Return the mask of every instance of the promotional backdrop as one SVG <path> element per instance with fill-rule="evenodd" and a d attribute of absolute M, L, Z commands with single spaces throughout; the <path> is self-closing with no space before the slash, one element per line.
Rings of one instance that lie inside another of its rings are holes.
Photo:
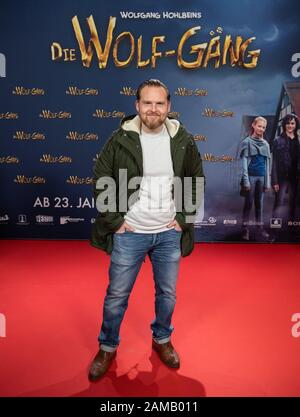
<path fill-rule="evenodd" d="M 261 115 L 268 119 L 266 138 L 271 143 L 280 131 L 282 117 L 290 111 L 300 115 L 300 49 L 299 2 L 292 0 L 171 1 L 154 1 L 100 2 L 95 0 L 1 1 L 0 31 L 0 235 L 6 238 L 36 238 L 83 239 L 88 238 L 97 211 L 92 196 L 93 165 L 101 149 L 124 116 L 135 113 L 135 94 L 137 86 L 147 78 L 159 78 L 170 88 L 172 104 L 171 116 L 178 118 L 193 135 L 202 156 L 206 182 L 205 202 L 196 222 L 196 241 L 241 241 L 243 197 L 239 195 L 240 172 L 239 143 L 248 134 L 253 117 Z M 299 209 L 295 219 L 272 218 L 274 194 L 271 190 L 264 197 L 264 224 L 276 241 L 300 241 L 300 222 Z"/>

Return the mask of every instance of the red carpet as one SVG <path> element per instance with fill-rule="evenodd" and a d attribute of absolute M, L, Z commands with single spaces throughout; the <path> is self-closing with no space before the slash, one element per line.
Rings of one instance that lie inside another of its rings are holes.
<path fill-rule="evenodd" d="M 235 244 L 197 244 L 192 256 L 182 259 L 178 289 L 178 300 L 174 317 L 174 343 L 181 356 L 182 365 L 179 371 L 167 369 L 151 351 L 150 323 L 153 318 L 153 287 L 149 259 L 143 266 L 132 295 L 122 328 L 121 342 L 116 361 L 105 378 L 91 385 L 87 378 L 88 367 L 98 348 L 97 337 L 101 321 L 102 303 L 107 283 L 108 256 L 102 252 L 92 248 L 84 241 L 2 241 L 0 243 L 0 299 L 1 327 L 0 348 L 0 396 L 254 396 L 300 396 L 300 338 L 297 332 L 292 333 L 292 314 L 300 312 L 299 245 Z"/>

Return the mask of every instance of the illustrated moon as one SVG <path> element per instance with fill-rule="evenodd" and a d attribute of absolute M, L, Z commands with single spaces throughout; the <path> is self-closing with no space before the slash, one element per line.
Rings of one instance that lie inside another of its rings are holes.
<path fill-rule="evenodd" d="M 274 41 L 278 38 L 279 32 L 279 31 L 276 25 L 274 23 L 273 26 L 273 33 L 270 35 L 264 38 L 266 40 L 264 41 L 270 42 Z"/>

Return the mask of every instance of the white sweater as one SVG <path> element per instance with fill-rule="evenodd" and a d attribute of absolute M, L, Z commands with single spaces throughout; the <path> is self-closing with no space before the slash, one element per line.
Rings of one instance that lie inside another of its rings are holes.
<path fill-rule="evenodd" d="M 124 217 L 127 223 L 134 228 L 136 233 L 156 233 L 169 230 L 166 226 L 174 219 L 176 212 L 175 205 L 172 196 L 172 187 L 174 175 L 170 149 L 170 137 L 164 124 L 162 131 L 157 134 L 150 134 L 142 131 L 140 138 L 142 147 L 143 159 L 143 177 L 140 186 L 139 198 L 130 208 L 128 212 Z"/>

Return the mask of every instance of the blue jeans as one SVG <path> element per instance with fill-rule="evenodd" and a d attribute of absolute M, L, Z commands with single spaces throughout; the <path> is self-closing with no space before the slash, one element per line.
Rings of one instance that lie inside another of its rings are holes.
<path fill-rule="evenodd" d="M 263 208 L 264 186 L 264 176 L 249 176 L 250 185 L 250 189 L 245 198 L 244 206 L 243 211 L 243 226 L 247 226 L 249 223 L 250 214 L 253 204 L 253 200 L 255 204 L 255 219 L 257 225 L 263 226 Z"/>
<path fill-rule="evenodd" d="M 142 264 L 148 253 L 152 264 L 155 287 L 155 318 L 151 325 L 154 340 L 161 344 L 169 341 L 173 328 L 171 322 L 176 300 L 176 286 L 178 275 L 179 261 L 181 256 L 180 245 L 181 233 L 173 229 L 158 233 L 136 233 L 132 232 L 118 233 L 113 234 L 113 248 L 109 270 L 109 284 L 104 302 L 103 319 L 100 334 L 98 339 L 102 350 L 110 352 L 115 351 L 120 341 L 119 333 L 121 324 L 128 305 L 128 300 Z"/>

